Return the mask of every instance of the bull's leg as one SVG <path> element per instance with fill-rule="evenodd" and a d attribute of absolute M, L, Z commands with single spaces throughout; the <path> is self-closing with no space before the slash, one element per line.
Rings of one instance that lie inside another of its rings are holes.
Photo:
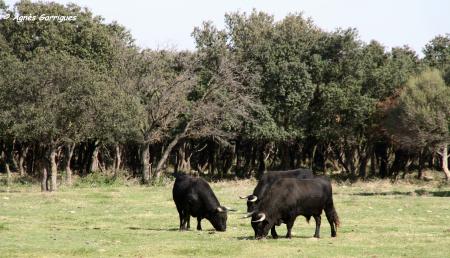
<path fill-rule="evenodd" d="M 278 237 L 275 227 L 275 224 L 271 229 L 271 234 L 273 238 L 273 239 L 277 239 Z"/>
<path fill-rule="evenodd" d="M 180 231 L 182 230 L 183 220 L 183 215 L 184 217 L 183 209 L 177 204 L 179 203 L 175 203 L 176 205 L 177 210 L 179 214 L 179 218 L 180 224 L 179 229 Z"/>
<path fill-rule="evenodd" d="M 326 211 L 326 216 L 328 221 L 330 225 L 331 231 L 331 237 L 336 237 L 336 230 L 334 218 L 334 207 L 333 209 L 327 210 Z"/>
<path fill-rule="evenodd" d="M 187 228 L 189 231 L 190 227 L 190 216 L 187 216 Z"/>
<path fill-rule="evenodd" d="M 289 239 L 292 237 L 291 232 L 293 226 L 295 221 L 295 217 L 294 219 L 290 219 L 289 221 L 286 221 L 287 231 L 286 238 L 290 238 Z"/>
<path fill-rule="evenodd" d="M 183 230 L 183 216 L 184 216 L 182 211 L 179 211 L 179 216 L 180 224 L 179 229 L 180 231 Z"/>
<path fill-rule="evenodd" d="M 190 218 L 190 213 L 188 211 L 184 210 L 183 213 L 183 218 L 182 229 L 180 230 L 186 230 L 188 229 L 187 224 L 188 226 L 188 222 Z"/>
<path fill-rule="evenodd" d="M 197 217 L 197 230 L 202 230 L 201 223 L 202 218 L 201 217 Z"/>
<path fill-rule="evenodd" d="M 321 220 L 321 216 L 319 215 L 315 215 L 312 217 L 314 217 L 316 224 L 315 232 L 314 237 L 316 238 L 320 238 L 320 230 Z"/>

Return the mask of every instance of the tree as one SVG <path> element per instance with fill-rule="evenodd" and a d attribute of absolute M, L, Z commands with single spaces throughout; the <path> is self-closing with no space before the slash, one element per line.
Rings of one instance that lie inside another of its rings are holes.
<path fill-rule="evenodd" d="M 191 57 L 189 65 L 190 69 L 184 69 L 189 72 L 193 88 L 188 89 L 186 109 L 180 114 L 177 126 L 171 133 L 170 140 L 155 169 L 155 176 L 159 178 L 161 169 L 167 158 L 170 152 L 180 140 L 186 137 L 200 138 L 205 137 L 215 137 L 223 140 L 228 139 L 238 132 L 244 120 L 249 119 L 248 110 L 253 104 L 252 98 L 239 81 L 247 73 L 240 71 L 229 54 L 226 45 L 226 38 L 223 32 L 218 30 L 210 24 L 205 23 L 202 28 L 196 28 L 193 33 L 198 49 L 197 53 Z"/>
<path fill-rule="evenodd" d="M 166 139 L 172 131 L 177 129 L 180 125 L 180 116 L 186 111 L 188 106 L 187 95 L 195 83 L 182 55 L 169 51 L 144 51 L 138 60 L 139 64 L 136 71 L 137 75 L 134 85 L 135 93 L 142 107 L 143 113 L 140 124 L 140 140 L 141 144 L 140 149 L 142 178 L 144 183 L 148 183 L 150 179 L 150 169 L 151 169 L 149 148 L 151 144 L 157 143 Z M 179 62 L 178 67 L 177 65 L 177 59 Z"/>
<path fill-rule="evenodd" d="M 432 39 L 425 47 L 423 51 L 425 55 L 424 60 L 426 64 L 441 71 L 443 74 L 444 79 L 449 86 L 450 82 L 450 33 L 445 35 L 439 35 Z"/>
<path fill-rule="evenodd" d="M 56 157 L 58 148 L 65 143 L 76 141 L 95 129 L 97 113 L 103 107 L 95 106 L 101 102 L 102 92 L 105 88 L 105 78 L 93 71 L 90 63 L 62 52 L 40 52 L 34 58 L 24 63 L 20 71 L 17 83 L 6 85 L 5 94 L 10 97 L 6 99 L 4 112 L 12 117 L 14 121 L 9 128 L 15 137 L 23 141 L 38 142 L 45 150 L 45 158 L 51 173 L 51 191 L 57 190 L 57 170 Z"/>
<path fill-rule="evenodd" d="M 387 110 L 386 120 L 384 124 L 388 133 L 392 138 L 394 142 L 403 148 L 415 151 L 425 148 L 437 149 L 442 158 L 442 167 L 448 181 L 450 174 L 448 170 L 448 159 L 447 148 L 450 137 L 449 129 L 450 113 L 450 91 L 444 82 L 438 70 L 427 70 L 417 76 L 410 79 L 401 93 L 395 105 Z"/>
<path fill-rule="evenodd" d="M 11 166 L 13 162 L 12 154 L 15 137 L 15 133 L 10 129 L 14 123 L 14 117 L 11 111 L 9 110 L 8 101 L 11 98 L 9 89 L 18 83 L 22 75 L 20 72 L 22 65 L 20 62 L 15 56 L 11 54 L 11 50 L 2 36 L 0 34 L 0 160 L 2 162 L 7 174 L 8 184 L 11 177 Z"/>

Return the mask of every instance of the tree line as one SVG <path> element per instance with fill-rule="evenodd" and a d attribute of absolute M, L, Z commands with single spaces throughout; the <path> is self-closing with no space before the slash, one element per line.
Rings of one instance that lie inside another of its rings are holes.
<path fill-rule="evenodd" d="M 378 41 L 362 42 L 354 28 L 324 31 L 300 13 L 290 14 L 277 22 L 272 15 L 254 10 L 250 13 L 237 12 L 225 14 L 225 29 L 219 29 L 209 21 L 194 29 L 192 35 L 196 43 L 195 51 L 139 49 L 128 29 L 115 22 L 107 23 L 102 18 L 77 5 L 23 1 L 10 8 L 0 1 L 0 10 L 13 16 L 39 14 L 77 16 L 76 21 L 48 21 L 18 22 L 12 19 L 0 20 L 0 171 L 10 176 L 12 172 L 39 179 L 43 190 L 56 190 L 60 181 L 71 185 L 73 174 L 83 176 L 96 171 L 103 173 L 124 173 L 148 183 L 158 179 L 167 171 L 196 172 L 218 178 L 260 176 L 265 170 L 310 167 L 317 173 L 336 171 L 349 178 L 394 177 L 416 169 L 420 178 L 426 168 L 443 169 L 448 180 L 448 144 L 450 140 L 450 35 L 438 35 L 425 45 L 422 59 L 408 45 L 387 50 Z"/>

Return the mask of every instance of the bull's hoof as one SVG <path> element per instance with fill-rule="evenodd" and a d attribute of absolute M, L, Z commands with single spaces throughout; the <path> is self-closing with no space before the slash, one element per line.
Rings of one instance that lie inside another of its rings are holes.
<path fill-rule="evenodd" d="M 278 235 L 272 235 L 273 240 L 274 239 L 278 239 Z"/>
<path fill-rule="evenodd" d="M 321 238 L 319 237 L 321 236 L 317 235 L 312 236 L 315 238 Z"/>
<path fill-rule="evenodd" d="M 286 238 L 291 239 L 293 237 L 290 235 L 286 235 Z"/>

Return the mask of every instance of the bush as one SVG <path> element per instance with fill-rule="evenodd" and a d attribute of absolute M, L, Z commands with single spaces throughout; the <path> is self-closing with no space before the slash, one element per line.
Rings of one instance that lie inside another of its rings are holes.
<path fill-rule="evenodd" d="M 127 173 L 126 171 L 119 171 L 114 174 L 112 173 L 103 173 L 98 171 L 94 171 L 86 176 L 79 179 L 74 182 L 74 187 L 100 187 L 119 186 L 123 186 L 128 185 L 136 183 L 131 181 L 126 177 Z"/>

